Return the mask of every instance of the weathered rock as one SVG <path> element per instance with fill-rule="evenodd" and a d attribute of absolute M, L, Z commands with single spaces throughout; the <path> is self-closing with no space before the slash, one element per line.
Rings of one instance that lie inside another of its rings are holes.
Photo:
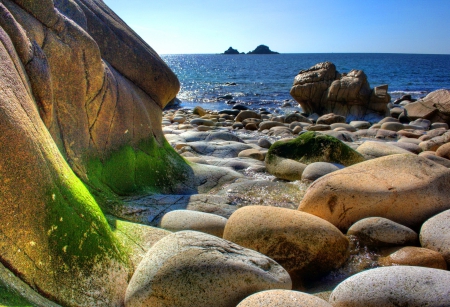
<path fill-rule="evenodd" d="M 299 307 L 303 306 L 314 307 L 332 307 L 329 303 L 315 296 L 305 293 L 297 291 L 283 290 L 269 290 L 256 293 L 248 297 L 239 303 L 236 307 L 259 307 L 263 306 L 280 307 Z"/>
<path fill-rule="evenodd" d="M 189 145 L 196 153 L 203 155 L 212 155 L 216 157 L 227 158 L 237 157 L 239 153 L 244 150 L 253 148 L 250 145 L 238 142 L 231 141 L 215 142 L 197 141 L 199 142 L 190 142 Z"/>
<path fill-rule="evenodd" d="M 198 106 L 196 106 L 192 111 L 193 114 L 198 114 L 196 115 L 203 116 L 207 114 L 207 113 L 202 107 Z"/>
<path fill-rule="evenodd" d="M 369 217 L 358 221 L 349 228 L 346 235 L 352 236 L 356 236 L 360 242 L 364 245 L 372 247 L 385 247 L 403 245 L 401 246 L 412 245 L 418 245 L 418 234 L 409 228 L 385 218 L 377 217 Z"/>
<path fill-rule="evenodd" d="M 383 129 L 393 131 L 399 131 L 403 129 L 404 129 L 404 125 L 400 123 L 388 122 L 381 124 L 380 130 L 381 129 Z"/>
<path fill-rule="evenodd" d="M 388 251 L 390 253 L 386 256 L 382 257 L 377 261 L 383 266 L 403 265 L 410 266 L 416 266 L 447 270 L 447 265 L 445 260 L 441 254 L 435 251 L 429 249 L 417 247 L 408 247 L 394 248 Z"/>
<path fill-rule="evenodd" d="M 163 216 L 160 223 L 160 227 L 174 232 L 178 231 L 187 230 L 192 230 L 202 232 L 209 234 L 214 235 L 221 238 L 227 221 L 227 219 L 217 215 L 213 214 L 189 210 L 175 210 L 167 213 Z"/>
<path fill-rule="evenodd" d="M 291 274 L 294 283 L 303 280 L 314 279 L 322 274 L 339 267 L 344 263 L 348 256 L 349 241 L 338 229 L 326 221 L 309 214 L 289 209 L 263 206 L 248 206 L 239 209 L 231 215 L 226 225 L 223 237 L 242 246 L 253 249 L 262 253 L 273 259 L 283 266 Z"/>
<path fill-rule="evenodd" d="M 448 159 L 450 159 L 450 143 L 445 143 L 437 148 L 436 152 L 436 156 Z"/>
<path fill-rule="evenodd" d="M 370 141 L 366 141 L 355 150 L 360 153 L 366 160 L 374 159 L 385 156 L 393 155 L 398 154 L 412 154 L 407 150 L 399 147 L 389 143 L 383 142 Z"/>
<path fill-rule="evenodd" d="M 315 124 L 317 125 L 313 125 L 306 127 L 306 130 L 311 131 L 326 131 L 331 130 L 331 126 L 330 125 L 320 124 Z"/>
<path fill-rule="evenodd" d="M 290 92 L 292 97 L 298 102 L 306 113 L 315 113 L 322 114 L 333 113 L 350 118 L 361 119 L 367 116 L 373 115 L 376 117 L 384 116 L 388 111 L 387 105 L 391 99 L 387 91 L 387 86 L 381 86 L 371 90 L 365 74 L 359 70 L 353 70 L 346 74 L 341 75 L 336 70 L 335 65 L 329 62 L 316 64 L 316 65 L 307 70 L 303 70 L 295 77 L 293 86 Z"/>
<path fill-rule="evenodd" d="M 365 121 L 351 121 L 350 124 L 351 125 L 357 129 L 367 129 L 372 125 L 369 122 Z"/>
<path fill-rule="evenodd" d="M 125 306 L 171 306 L 175 307 L 194 306 L 207 306 L 228 307 L 235 306 L 244 298 L 258 291 L 273 289 L 291 289 L 291 281 L 286 271 L 273 260 L 258 253 L 217 237 L 193 231 L 181 231 L 165 237 L 156 243 L 148 252 L 131 279 L 126 292 L 125 301 Z"/>
<path fill-rule="evenodd" d="M 314 181 L 319 178 L 325 175 L 335 171 L 339 170 L 339 167 L 331 163 L 323 162 L 316 162 L 309 164 L 303 171 L 301 179 L 303 180 Z"/>
<path fill-rule="evenodd" d="M 238 157 L 246 158 L 250 158 L 255 159 L 260 161 L 264 161 L 265 157 L 265 154 L 262 152 L 256 149 L 249 149 L 239 152 Z"/>
<path fill-rule="evenodd" d="M 240 122 L 241 122 L 246 119 L 253 118 L 257 119 L 261 119 L 261 115 L 258 113 L 254 111 L 250 110 L 243 110 L 236 116 L 235 121 Z"/>
<path fill-rule="evenodd" d="M 346 121 L 345 117 L 343 116 L 337 115 L 333 113 L 328 113 L 330 114 L 326 114 L 318 118 L 316 122 L 316 125 L 329 125 L 337 123 L 345 123 Z"/>
<path fill-rule="evenodd" d="M 449 123 L 450 119 L 450 90 L 441 89 L 430 93 L 426 97 L 415 102 L 407 105 L 405 107 L 409 118 L 413 120 L 422 118 L 428 120 L 432 123 L 437 122 Z"/>
<path fill-rule="evenodd" d="M 431 216 L 450 208 L 448 200 L 450 191 L 446 188 L 450 183 L 450 170 L 427 159 L 410 154 L 388 156 L 360 163 L 332 173 L 317 180 L 309 187 L 300 205 L 298 210 L 310 213 L 329 221 L 339 228 L 344 230 L 357 221 L 364 218 L 376 216 L 386 218 L 411 228 L 416 229 Z"/>
<path fill-rule="evenodd" d="M 283 123 L 278 122 L 274 121 L 264 121 L 259 124 L 259 130 L 262 131 L 267 129 L 271 129 L 271 128 L 279 126 L 284 127 L 285 127 Z"/>
<path fill-rule="evenodd" d="M 443 212 L 432 217 L 423 224 L 420 233 L 420 240 L 422 247 L 430 249 L 441 253 L 444 257 L 448 265 L 450 266 L 450 222 L 449 224 L 450 216 L 450 209 Z"/>
<path fill-rule="evenodd" d="M 293 113 L 286 116 L 284 121 L 285 123 L 300 122 L 311 124 L 313 124 L 313 122 L 309 119 L 302 115 L 297 113 Z"/>
<path fill-rule="evenodd" d="M 422 152 L 422 148 L 418 145 L 413 143 L 402 141 L 401 141 L 402 139 L 397 142 L 388 142 L 389 145 L 392 145 L 408 151 L 415 154 L 418 154 Z"/>
<path fill-rule="evenodd" d="M 438 156 L 432 151 L 424 151 L 419 154 L 419 156 L 426 158 L 432 161 L 448 168 L 450 168 L 450 160 Z"/>
<path fill-rule="evenodd" d="M 410 266 L 393 266 L 369 270 L 355 275 L 347 279 L 336 287 L 332 293 L 330 299 L 330 303 L 336 307 L 345 307 L 349 306 L 362 307 L 399 306 L 409 306 L 413 307 L 426 306 L 446 306 L 450 305 L 450 288 L 447 286 L 450 281 L 450 272 L 436 269 Z"/>

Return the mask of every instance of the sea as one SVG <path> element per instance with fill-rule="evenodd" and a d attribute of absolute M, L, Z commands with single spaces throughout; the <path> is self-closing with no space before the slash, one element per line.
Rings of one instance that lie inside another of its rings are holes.
<path fill-rule="evenodd" d="M 285 110 L 299 109 L 299 105 L 293 100 L 289 93 L 295 77 L 299 71 L 307 69 L 321 62 L 329 61 L 335 64 L 337 69 L 341 73 L 345 73 L 355 69 L 365 71 L 371 88 L 388 83 L 392 101 L 404 95 L 410 94 L 414 99 L 420 98 L 437 89 L 450 89 L 450 55 L 410 54 L 362 53 L 302 53 L 300 54 L 254 55 L 195 54 L 161 55 L 163 59 L 179 78 L 181 85 L 181 89 L 177 96 L 181 103 L 179 107 L 186 108 L 192 108 L 198 105 L 210 110 L 218 110 L 229 109 L 236 103 L 245 105 L 252 109 L 263 108 L 281 113 Z M 282 108 L 290 105 L 294 108 Z"/>

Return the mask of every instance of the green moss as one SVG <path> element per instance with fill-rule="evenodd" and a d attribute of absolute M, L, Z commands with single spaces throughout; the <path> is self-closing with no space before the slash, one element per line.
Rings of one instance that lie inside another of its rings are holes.
<path fill-rule="evenodd" d="M 0 307 L 8 306 L 9 307 L 34 307 L 32 306 L 34 305 L 24 298 L 19 294 L 0 283 Z"/>
<path fill-rule="evenodd" d="M 178 155 L 166 141 L 161 145 L 157 143 L 155 139 L 151 139 L 141 143 L 135 147 L 128 145 L 114 152 L 104 160 L 94 159 L 88 163 L 88 176 L 89 180 L 88 184 L 95 190 L 111 194 L 116 194 L 122 196 L 149 193 L 170 193 L 177 183 L 184 182 L 189 178 L 189 174 L 191 170 L 187 163 Z"/>
<path fill-rule="evenodd" d="M 339 163 L 348 166 L 364 161 L 363 156 L 336 138 L 326 135 L 319 134 L 315 132 L 307 132 L 292 140 L 287 142 L 275 142 L 270 148 L 268 152 L 268 161 L 271 162 L 275 156 L 291 159 L 305 164 L 309 164 L 315 162 L 324 162 Z"/>

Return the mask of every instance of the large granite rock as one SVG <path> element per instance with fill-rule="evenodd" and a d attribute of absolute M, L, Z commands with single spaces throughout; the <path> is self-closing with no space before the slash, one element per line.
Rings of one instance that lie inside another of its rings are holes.
<path fill-rule="evenodd" d="M 314 113 L 321 114 L 333 113 L 344 116 L 349 120 L 362 119 L 367 118 L 373 121 L 386 115 L 388 111 L 387 105 L 391 99 L 387 91 L 388 87 L 385 85 L 371 89 L 364 72 L 360 70 L 353 70 L 346 74 L 340 74 L 333 63 L 329 62 L 322 62 L 306 70 L 303 70 L 295 77 L 293 86 L 290 92 L 292 96 L 301 106 L 304 111 L 310 114 Z"/>
<path fill-rule="evenodd" d="M 425 158 L 409 154 L 397 154 L 366 161 L 326 175 L 315 181 L 308 189 L 300 205 L 298 210 L 313 214 L 329 221 L 340 229 L 344 230 L 357 221 L 367 217 L 383 217 L 417 230 L 426 220 L 434 215 L 450 208 L 448 200 L 450 193 L 447 188 L 450 183 L 450 170 Z"/>
<path fill-rule="evenodd" d="M 442 89 L 430 93 L 424 98 L 412 103 L 405 105 L 405 114 L 412 120 L 419 119 L 421 118 L 430 120 L 432 123 L 436 123 L 440 122 L 445 123 L 450 123 L 450 90 Z"/>
<path fill-rule="evenodd" d="M 122 306 L 126 286 L 133 269 L 127 241 L 119 239 L 104 217 L 99 204 L 108 211 L 118 204 L 116 195 L 126 195 L 148 191 L 170 192 L 178 189 L 195 191 L 192 186 L 181 185 L 194 175 L 193 171 L 165 140 L 161 128 L 161 110 L 176 94 L 179 88 L 179 81 L 158 55 L 100 0 L 2 0 L 0 4 L 0 154 L 1 207 L 0 224 L 0 261 L 30 286 L 57 303 L 66 306 Z"/>

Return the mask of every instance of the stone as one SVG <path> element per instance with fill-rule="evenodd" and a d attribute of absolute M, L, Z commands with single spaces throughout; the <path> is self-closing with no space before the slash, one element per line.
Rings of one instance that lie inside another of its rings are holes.
<path fill-rule="evenodd" d="M 391 117 L 386 117 L 384 118 L 377 123 L 381 125 L 383 124 L 386 123 L 398 123 L 399 121 L 398 119 Z"/>
<path fill-rule="evenodd" d="M 260 119 L 261 119 L 261 115 L 258 113 L 254 111 L 250 110 L 242 110 L 244 111 L 240 111 L 238 115 L 236 116 L 235 121 L 238 122 L 243 122 L 243 120 L 251 118 Z"/>
<path fill-rule="evenodd" d="M 314 307 L 332 307 L 328 302 L 313 295 L 302 292 L 297 291 L 283 290 L 268 290 L 256 293 L 246 298 L 235 307 L 259 307 L 263 306 L 280 307 L 299 307 L 303 306 Z"/>
<path fill-rule="evenodd" d="M 380 130 L 381 129 L 383 129 L 393 131 L 399 131 L 404 129 L 404 125 L 400 123 L 388 122 L 381 124 Z"/>
<path fill-rule="evenodd" d="M 388 144 L 401 148 L 415 154 L 418 154 L 422 152 L 422 150 L 420 146 L 416 144 L 408 142 L 401 142 L 401 140 L 397 141 L 399 142 L 388 142 Z"/>
<path fill-rule="evenodd" d="M 448 143 L 446 143 L 438 147 L 436 151 L 436 156 L 444 158 L 450 160 L 450 142 Z"/>
<path fill-rule="evenodd" d="M 246 158 L 250 158 L 255 159 L 260 161 L 264 161 L 265 157 L 265 154 L 260 151 L 256 149 L 248 149 L 241 151 L 238 155 L 238 157 Z"/>
<path fill-rule="evenodd" d="M 356 132 L 357 130 L 356 128 L 349 124 L 343 123 L 334 123 L 330 125 L 331 129 L 334 130 L 338 128 L 343 128 L 347 131 L 352 132 Z"/>
<path fill-rule="evenodd" d="M 375 159 L 381 157 L 398 154 L 412 154 L 407 150 L 399 147 L 389 143 L 372 141 L 366 141 L 355 150 L 360 153 L 366 160 Z"/>
<path fill-rule="evenodd" d="M 264 138 L 260 138 L 257 143 L 260 147 L 268 149 L 272 144 L 268 139 Z"/>
<path fill-rule="evenodd" d="M 197 115 L 202 116 L 206 115 L 207 113 L 202 107 L 198 106 L 196 106 L 192 111 L 192 113 Z"/>
<path fill-rule="evenodd" d="M 167 213 L 163 216 L 160 222 L 160 227 L 167 230 L 174 232 L 186 230 L 193 230 L 213 235 L 221 238 L 227 221 L 227 219 L 223 217 L 213 214 L 188 210 L 175 210 Z"/>
<path fill-rule="evenodd" d="M 436 155 L 435 152 L 431 151 L 424 151 L 419 154 L 419 156 L 426 158 L 432 161 L 445 167 L 450 168 L 450 160 L 441 157 Z"/>
<path fill-rule="evenodd" d="M 418 234 L 409 228 L 385 218 L 379 217 L 368 217 L 358 221 L 349 228 L 347 232 L 347 236 L 355 236 L 361 244 L 371 247 L 384 247 L 413 245 L 413 246 L 418 244 Z"/>
<path fill-rule="evenodd" d="M 319 178 L 325 175 L 335 171 L 339 170 L 339 167 L 334 164 L 325 162 L 316 162 L 308 165 L 303 171 L 301 179 L 303 180 L 314 181 Z"/>
<path fill-rule="evenodd" d="M 413 120 L 420 119 L 426 119 L 433 123 L 438 122 L 449 123 L 450 117 L 450 90 L 441 89 L 430 93 L 424 98 L 412 103 L 405 106 L 409 118 Z"/>
<path fill-rule="evenodd" d="M 326 221 L 310 214 L 305 213 L 290 209 L 264 206 L 249 206 L 238 209 L 230 217 L 226 225 L 223 238 L 243 246 L 255 250 L 275 260 L 287 270 L 291 276 L 295 285 L 298 281 L 313 279 L 341 266 L 346 260 L 348 256 L 349 241 L 338 229 Z"/>
<path fill-rule="evenodd" d="M 449 128 L 449 125 L 446 123 L 434 122 L 436 123 L 431 124 L 430 130 L 431 129 L 438 129 L 442 128 L 446 130 L 450 129 Z"/>
<path fill-rule="evenodd" d="M 195 125 L 200 126 L 200 125 L 204 126 L 208 126 L 210 127 L 215 126 L 215 125 L 214 121 L 207 119 L 199 118 L 195 118 L 197 119 L 192 119 L 190 122 L 191 125 Z"/>
<path fill-rule="evenodd" d="M 281 123 L 274 121 L 264 121 L 260 123 L 259 127 L 259 131 L 261 131 L 271 129 L 271 128 L 280 126 L 281 127 L 285 127 L 283 123 Z"/>
<path fill-rule="evenodd" d="M 427 220 L 422 226 L 420 232 L 420 242 L 422 247 L 430 249 L 438 252 L 443 255 L 443 256 L 446 261 L 448 266 L 450 266 L 450 222 L 449 224 L 450 216 L 450 210 L 447 210 L 434 216 Z"/>
<path fill-rule="evenodd" d="M 360 163 L 332 173 L 317 180 L 309 187 L 299 207 L 300 211 L 313 214 L 330 222 L 341 230 L 347 230 L 352 224 L 366 217 L 383 217 L 413 229 L 417 229 L 429 218 L 438 213 L 450 208 L 448 200 L 450 191 L 446 188 L 450 183 L 450 170 L 425 158 L 410 154 L 398 154 L 379 158 Z"/>
<path fill-rule="evenodd" d="M 311 120 L 304 116 L 298 113 L 293 113 L 286 116 L 284 121 L 285 123 L 300 122 L 311 124 L 313 124 L 313 122 Z"/>
<path fill-rule="evenodd" d="M 421 118 L 410 122 L 409 124 L 415 126 L 419 126 L 423 128 L 424 130 L 428 130 L 429 129 L 431 125 L 431 121 L 426 119 Z"/>
<path fill-rule="evenodd" d="M 238 142 L 230 141 L 215 142 L 211 141 L 199 141 L 197 142 L 190 142 L 189 145 L 195 152 L 201 155 L 214 156 L 216 157 L 227 158 L 237 157 L 239 153 L 244 150 L 253 148 L 250 145 Z"/>
<path fill-rule="evenodd" d="M 326 131 L 331 130 L 331 126 L 330 125 L 320 124 L 317 124 L 313 125 L 306 127 L 306 130 L 311 131 Z"/>
<path fill-rule="evenodd" d="M 367 129 L 372 125 L 369 122 L 365 121 L 351 121 L 350 124 L 352 126 L 359 130 L 360 129 Z"/>
<path fill-rule="evenodd" d="M 416 266 L 447 270 L 447 264 L 445 260 L 441 254 L 435 251 L 429 249 L 418 247 L 414 247 L 409 246 L 405 247 L 399 247 L 388 250 L 388 255 L 379 258 L 378 262 L 382 266 L 404 265 L 409 266 Z"/>
<path fill-rule="evenodd" d="M 259 253 L 222 239 L 203 233 L 192 231 L 181 231 L 167 236 L 156 243 L 147 253 L 133 275 L 126 290 L 125 301 L 125 307 L 140 306 L 175 306 L 179 307 L 190 306 L 207 307 L 211 306 L 224 307 L 235 306 L 246 297 L 256 292 L 273 289 L 291 289 L 291 281 L 288 274 L 281 266 L 271 259 Z"/>
<path fill-rule="evenodd" d="M 450 306 L 450 291 L 448 284 L 450 277 L 450 272 L 438 269 L 408 266 L 393 266 L 373 269 L 355 275 L 345 280 L 334 289 L 330 297 L 330 303 L 335 307 L 353 306 L 358 307 L 401 306 Z"/>
<path fill-rule="evenodd" d="M 291 181 L 299 180 L 302 178 L 302 174 L 305 169 L 307 165 L 292 159 L 281 158 L 276 156 L 272 158 L 271 157 L 270 161 L 266 161 L 266 168 L 267 172 L 280 179 Z M 266 157 L 267 160 L 267 154 Z"/>
<path fill-rule="evenodd" d="M 337 115 L 333 113 L 329 113 L 322 116 L 317 119 L 316 124 L 317 125 L 323 124 L 324 125 L 329 125 L 337 123 L 345 123 L 346 121 L 345 117 L 343 116 Z"/>
<path fill-rule="evenodd" d="M 254 131 L 258 130 L 258 127 L 256 123 L 249 123 L 245 125 L 245 129 L 250 131 Z"/>

